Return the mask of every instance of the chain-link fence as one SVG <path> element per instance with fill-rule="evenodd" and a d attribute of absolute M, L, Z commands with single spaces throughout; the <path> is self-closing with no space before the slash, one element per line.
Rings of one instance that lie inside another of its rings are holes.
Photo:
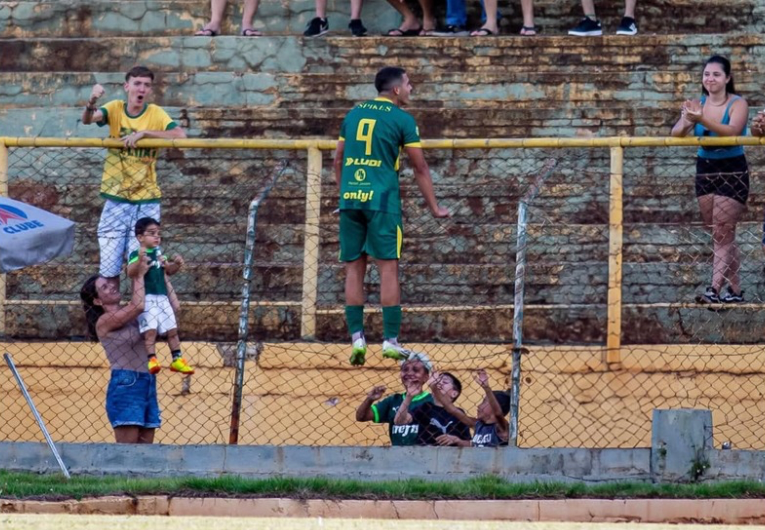
<path fill-rule="evenodd" d="M 408 348 L 427 353 L 437 368 L 455 374 L 465 386 L 457 404 L 472 415 L 484 394 L 472 378 L 475 369 L 487 368 L 493 389 L 510 387 L 518 201 L 552 158 L 558 163 L 528 209 L 524 321 L 524 353 L 521 367 L 518 445 L 525 446 L 637 447 L 649 445 L 651 412 L 654 408 L 707 407 L 714 411 L 716 440 L 731 440 L 735 447 L 754 447 L 763 434 L 758 426 L 763 373 L 758 330 L 761 206 L 756 149 L 750 149 L 751 193 L 737 230 L 744 304 L 697 304 L 712 276 L 714 250 L 711 235 L 702 223 L 694 188 L 694 148 L 625 148 L 621 309 L 621 348 L 609 354 L 604 347 L 609 329 L 609 278 L 613 279 L 613 231 L 609 226 L 611 158 L 608 148 L 570 149 L 461 148 L 427 150 L 438 198 L 454 215 L 443 221 L 430 217 L 408 168 L 403 170 L 404 242 L 400 272 L 404 313 L 401 339 Z M 344 316 L 343 266 L 338 262 L 337 199 L 329 151 L 257 149 L 173 149 L 164 150 L 156 167 L 162 191 L 162 233 L 165 252 L 182 254 L 187 264 L 172 280 L 182 304 L 179 326 L 184 355 L 197 371 L 189 378 L 164 370 L 157 376 L 163 423 L 156 436 L 161 443 L 228 443 L 236 391 L 237 349 L 249 202 L 264 189 L 282 160 L 289 164 L 258 209 L 246 344 L 239 350 L 244 362 L 241 408 L 235 416 L 239 444 L 380 445 L 389 444 L 387 426 L 355 422 L 355 411 L 372 386 L 385 385 L 388 393 L 403 392 L 397 364 L 380 356 L 382 324 L 377 270 L 371 266 L 364 282 L 368 295 L 364 327 L 370 346 L 365 367 L 352 367 Z M 84 340 L 85 325 L 78 292 L 85 279 L 97 271 L 99 256 L 96 231 L 102 201 L 97 197 L 105 151 L 91 148 L 10 148 L 9 195 L 77 221 L 75 252 L 71 257 L 7 275 L 5 347 L 13 356 L 55 440 L 110 441 L 114 438 L 103 407 L 110 368 L 101 346 Z M 5 395 L 0 411 L 0 440 L 42 440 L 10 374 L 2 366 L 0 380 Z M 323 167 L 320 177 L 309 170 L 311 156 L 319 156 Z M 166 367 L 171 354 L 164 343 L 158 346 L 159 359 Z"/>

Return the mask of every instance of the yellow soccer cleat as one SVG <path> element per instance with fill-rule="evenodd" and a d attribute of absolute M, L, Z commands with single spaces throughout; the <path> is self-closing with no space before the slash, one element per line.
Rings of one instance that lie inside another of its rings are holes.
<path fill-rule="evenodd" d="M 155 356 L 151 356 L 148 362 L 148 369 L 149 373 L 154 374 L 158 374 L 161 370 L 161 366 Z"/>
<path fill-rule="evenodd" d="M 172 362 L 170 367 L 171 371 L 180 373 L 186 375 L 190 375 L 194 373 L 194 368 L 188 365 L 185 360 L 181 357 L 176 357 Z"/>

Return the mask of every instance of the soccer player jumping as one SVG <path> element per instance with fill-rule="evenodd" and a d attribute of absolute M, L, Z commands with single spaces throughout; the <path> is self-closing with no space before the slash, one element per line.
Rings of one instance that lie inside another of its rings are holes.
<path fill-rule="evenodd" d="M 353 345 L 350 361 L 352 365 L 364 365 L 367 348 L 363 327 L 364 293 L 363 283 L 369 255 L 376 261 L 380 276 L 383 319 L 383 357 L 399 360 L 407 359 L 409 352 L 397 342 L 401 325 L 399 266 L 403 237 L 399 175 L 399 158 L 402 147 L 406 152 L 417 184 L 432 215 L 437 218 L 449 218 L 450 212 L 437 203 L 430 173 L 422 152 L 418 128 L 413 117 L 400 108 L 408 104 L 412 86 L 404 69 L 386 66 L 377 73 L 375 80 L 378 97 L 358 105 L 347 114 L 342 124 L 334 161 L 335 178 L 340 189 L 339 222 L 340 261 L 344 262 L 346 271 L 345 290 L 346 301 L 345 314 Z"/>

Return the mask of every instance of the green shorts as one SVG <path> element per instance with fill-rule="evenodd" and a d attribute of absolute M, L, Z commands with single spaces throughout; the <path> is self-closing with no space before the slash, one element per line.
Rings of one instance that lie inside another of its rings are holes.
<path fill-rule="evenodd" d="M 347 209 L 340 212 L 339 234 L 340 248 L 340 261 L 349 262 L 357 260 L 366 254 L 376 259 L 400 259 L 403 238 L 402 215 L 376 211 Z"/>

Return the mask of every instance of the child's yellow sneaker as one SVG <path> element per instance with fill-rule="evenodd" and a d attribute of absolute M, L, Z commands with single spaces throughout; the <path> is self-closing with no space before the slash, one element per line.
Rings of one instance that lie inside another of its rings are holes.
<path fill-rule="evenodd" d="M 188 365 L 185 360 L 181 357 L 176 357 L 172 362 L 170 367 L 171 371 L 180 373 L 186 375 L 190 375 L 194 373 L 194 368 Z"/>
<path fill-rule="evenodd" d="M 161 370 L 161 366 L 155 356 L 151 356 L 148 362 L 148 369 L 149 373 L 154 374 L 158 374 Z"/>

